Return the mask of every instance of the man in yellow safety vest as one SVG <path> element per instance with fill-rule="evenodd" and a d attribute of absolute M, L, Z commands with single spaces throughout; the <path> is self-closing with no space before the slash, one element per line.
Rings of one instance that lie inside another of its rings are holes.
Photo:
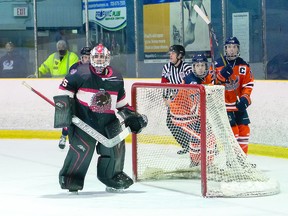
<path fill-rule="evenodd" d="M 67 43 L 63 40 L 59 40 L 56 45 L 57 51 L 57 52 L 52 53 L 40 66 L 38 70 L 39 71 L 38 75 L 39 79 L 41 77 L 51 77 L 53 78 L 64 77 L 68 74 L 69 70 L 70 67 L 79 60 L 79 57 L 73 52 L 68 51 L 67 47 Z"/>

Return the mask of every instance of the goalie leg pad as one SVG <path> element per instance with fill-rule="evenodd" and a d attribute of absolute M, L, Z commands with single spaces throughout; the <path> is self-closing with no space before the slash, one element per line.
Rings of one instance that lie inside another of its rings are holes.
<path fill-rule="evenodd" d="M 95 140 L 88 135 L 80 129 L 76 128 L 74 134 L 70 137 L 71 143 L 69 150 L 67 154 L 62 168 L 59 173 L 59 182 L 62 189 L 68 189 L 72 191 L 81 190 L 84 185 L 84 180 L 90 163 L 95 150 Z"/>
<path fill-rule="evenodd" d="M 119 144 L 112 148 L 108 148 L 102 145 L 103 144 L 98 144 L 97 149 L 97 153 L 100 154 L 97 165 L 97 176 L 100 181 L 104 184 L 109 187 L 117 188 L 121 188 L 121 183 L 116 181 L 118 180 L 114 178 L 114 177 L 123 172 L 125 155 L 125 142 L 121 141 Z"/>
<path fill-rule="evenodd" d="M 116 164 L 112 162 L 110 158 L 100 157 L 99 157 L 98 161 L 97 172 L 97 176 L 100 181 L 108 187 L 111 187 L 117 189 L 125 189 L 132 185 L 133 184 L 133 180 L 126 174 L 122 171 L 120 172 L 116 172 L 115 165 Z"/>
<path fill-rule="evenodd" d="M 125 142 L 123 139 L 119 144 L 112 148 L 108 148 L 101 144 L 98 144 L 97 149 L 97 153 L 100 155 L 98 159 L 97 170 L 97 176 L 100 181 L 108 187 L 111 187 L 116 189 L 127 188 L 132 184 L 133 184 L 133 180 L 123 172 L 124 167 L 125 153 Z M 105 127 L 106 134 L 108 138 L 114 137 L 121 132 L 121 127 L 120 123 L 118 119 L 112 122 L 112 123 Z"/>
<path fill-rule="evenodd" d="M 61 189 L 68 189 L 70 191 L 75 191 L 82 190 L 83 188 L 84 183 L 84 179 L 79 179 L 68 177 L 64 177 L 66 176 L 59 175 L 59 183 L 61 187 Z"/>
<path fill-rule="evenodd" d="M 71 100 L 68 95 L 59 95 L 53 97 L 55 105 L 54 125 L 54 128 L 62 128 L 70 126 L 72 122 L 72 104 Z"/>

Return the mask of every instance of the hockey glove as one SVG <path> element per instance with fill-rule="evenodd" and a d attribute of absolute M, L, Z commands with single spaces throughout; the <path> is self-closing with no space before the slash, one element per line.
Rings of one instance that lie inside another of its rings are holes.
<path fill-rule="evenodd" d="M 129 109 L 125 107 L 120 111 L 118 113 L 124 120 L 125 125 L 126 127 L 130 127 L 132 133 L 136 133 L 137 134 L 141 132 L 143 128 L 147 126 L 148 121 L 147 116 L 143 115 L 140 114 Z"/>
<path fill-rule="evenodd" d="M 146 115 L 142 115 L 138 113 L 135 113 L 135 115 L 132 115 L 125 119 L 124 122 L 126 127 L 130 127 L 132 133 L 136 133 L 137 134 L 141 132 L 143 128 L 145 128 L 147 126 L 148 120 Z"/>
<path fill-rule="evenodd" d="M 244 96 L 240 97 L 240 100 L 236 102 L 236 106 L 238 110 L 238 111 L 242 112 L 245 111 L 250 104 L 249 105 L 249 101 L 247 97 L 248 96 Z"/>
<path fill-rule="evenodd" d="M 233 70 L 231 66 L 228 64 L 223 68 L 222 67 L 222 71 L 221 69 L 219 76 L 218 74 L 218 79 L 223 82 L 224 82 L 229 79 L 229 77 L 233 74 Z"/>

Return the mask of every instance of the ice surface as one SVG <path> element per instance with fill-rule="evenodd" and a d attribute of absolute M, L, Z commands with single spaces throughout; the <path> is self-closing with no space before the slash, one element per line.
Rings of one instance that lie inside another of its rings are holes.
<path fill-rule="evenodd" d="M 137 183 L 133 185 L 126 191 L 122 193 L 109 193 L 105 192 L 105 186 L 96 179 L 96 165 L 97 155 L 95 154 L 92 161 L 85 180 L 84 189 L 77 195 L 71 195 L 66 190 L 62 190 L 58 183 L 58 173 L 61 167 L 67 151 L 67 146 L 65 151 L 58 149 L 58 140 L 10 140 L 0 139 L 0 185 L 2 186 L 0 194 L 0 216 L 58 216 L 67 215 L 71 216 L 114 215 L 120 216 L 153 215 L 161 216 L 172 215 L 178 216 L 183 215 L 205 216 L 209 215 L 216 216 L 223 216 L 227 215 L 232 216 L 269 216 L 288 215 L 288 176 L 287 172 L 288 160 L 263 157 L 249 156 L 252 162 L 256 163 L 258 167 L 269 175 L 277 179 L 280 183 L 281 193 L 277 195 L 257 198 L 202 198 L 200 191 L 200 182 L 186 180 L 168 181 L 160 181 L 152 183 Z M 131 149 L 131 145 L 127 144 L 125 172 L 132 176 Z"/>

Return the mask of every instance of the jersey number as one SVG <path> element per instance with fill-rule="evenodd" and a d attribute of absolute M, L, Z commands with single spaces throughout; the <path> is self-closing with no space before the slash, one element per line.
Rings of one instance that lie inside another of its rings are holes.
<path fill-rule="evenodd" d="M 65 79 L 62 81 L 62 86 L 65 87 L 67 87 L 68 81 L 69 80 Z"/>

